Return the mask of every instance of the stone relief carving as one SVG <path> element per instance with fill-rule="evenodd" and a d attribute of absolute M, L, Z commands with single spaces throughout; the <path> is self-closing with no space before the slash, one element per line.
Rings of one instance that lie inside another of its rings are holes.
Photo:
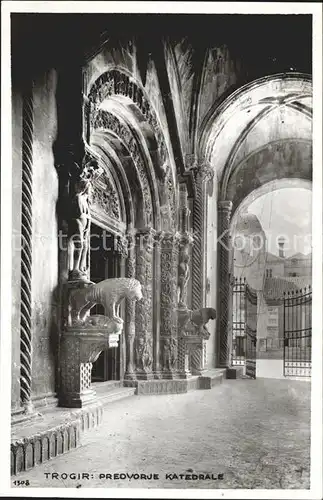
<path fill-rule="evenodd" d="M 91 127 L 97 128 L 100 112 L 99 107 L 103 100 L 114 94 L 119 94 L 130 98 L 139 108 L 147 121 L 153 130 L 158 146 L 158 157 L 162 172 L 168 168 L 168 153 L 163 133 L 156 114 L 145 95 L 144 91 L 139 87 L 131 77 L 117 70 L 112 70 L 101 75 L 92 87 L 89 93 L 88 98 L 91 104 L 90 121 Z M 171 175 L 167 175 L 164 181 L 170 206 L 171 216 L 171 221 L 174 221 L 170 228 L 175 228 L 176 214 L 176 200 L 174 183 Z M 129 142 L 125 141 L 126 145 Z"/>
<path fill-rule="evenodd" d="M 152 315 L 153 311 L 152 304 L 153 287 L 152 283 L 153 273 L 153 259 L 154 237 L 155 231 L 151 229 L 147 229 L 136 235 L 139 240 L 137 244 L 137 266 L 136 273 L 138 280 L 142 283 L 143 291 L 143 297 L 142 301 L 136 303 L 136 312 L 135 316 L 136 328 L 136 371 L 151 371 L 152 359 Z"/>
<path fill-rule="evenodd" d="M 167 233 L 161 232 L 159 237 L 161 248 L 161 295 L 160 299 L 161 315 L 161 335 L 164 336 L 172 335 L 174 328 L 174 308 L 176 307 L 177 297 L 177 282 L 178 250 L 178 233 Z"/>
<path fill-rule="evenodd" d="M 119 315 L 120 304 L 124 298 L 132 300 L 141 300 L 143 296 L 140 282 L 134 278 L 110 278 L 95 284 L 90 285 L 84 288 L 72 290 L 70 293 L 69 303 L 72 325 L 87 325 L 86 320 L 91 322 L 91 318 L 87 320 L 91 308 L 96 304 L 100 304 L 104 306 L 105 310 L 105 315 L 118 323 L 122 321 Z"/>
<path fill-rule="evenodd" d="M 185 234 L 181 236 L 180 243 L 179 261 L 178 270 L 178 307 L 183 308 L 187 308 L 187 288 L 190 277 L 190 245 L 193 241 L 193 237 L 189 234 Z"/>
<path fill-rule="evenodd" d="M 159 155 L 162 163 L 163 163 L 167 154 L 167 150 L 161 127 L 159 124 L 156 113 L 150 104 L 143 91 L 131 77 L 117 70 L 112 70 L 101 75 L 92 87 L 88 96 L 90 102 L 92 103 L 93 110 L 94 114 L 104 99 L 114 94 L 119 94 L 130 98 L 139 108 L 154 131 L 159 148 Z"/>
<path fill-rule="evenodd" d="M 135 164 L 138 170 L 143 196 L 145 216 L 146 220 L 145 221 L 147 226 L 152 225 L 153 224 L 152 203 L 151 192 L 145 166 L 141 154 L 134 138 L 130 130 L 120 122 L 116 116 L 106 111 L 98 110 L 96 114 L 92 116 L 93 126 L 96 129 L 108 129 L 114 131 L 127 146 Z"/>
<path fill-rule="evenodd" d="M 172 371 L 176 368 L 177 358 L 177 339 L 176 339 L 172 337 L 168 337 L 163 340 L 163 357 L 162 355 L 163 363 L 163 370 L 166 371 Z"/>
<path fill-rule="evenodd" d="M 93 185 L 92 203 L 97 205 L 103 209 L 105 213 L 106 213 L 111 217 L 118 220 L 121 220 L 121 213 L 118 193 L 117 192 L 107 176 L 103 174 L 100 177 L 99 181 L 95 182 Z"/>
<path fill-rule="evenodd" d="M 137 338 L 136 345 L 136 366 L 138 371 L 149 372 L 151 371 L 153 359 L 152 358 L 152 341 L 150 337 L 146 338 L 145 336 L 141 336 Z"/>

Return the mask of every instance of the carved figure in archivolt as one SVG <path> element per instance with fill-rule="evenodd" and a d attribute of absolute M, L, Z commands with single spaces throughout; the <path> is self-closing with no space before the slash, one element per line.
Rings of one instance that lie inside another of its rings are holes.
<path fill-rule="evenodd" d="M 72 290 L 70 294 L 69 303 L 72 323 L 81 324 L 85 321 L 91 308 L 96 304 L 104 305 L 105 311 L 105 315 L 111 319 L 116 320 L 122 320 L 119 316 L 120 303 L 126 298 L 130 300 L 141 300 L 143 296 L 140 282 L 134 278 L 110 278 L 84 288 Z"/>
<path fill-rule="evenodd" d="M 88 159 L 81 172 L 77 164 L 75 164 L 79 172 L 75 175 L 73 190 L 68 208 L 68 247 L 70 279 L 86 279 L 88 264 L 88 258 L 91 218 L 90 213 L 90 206 L 91 188 L 93 180 L 99 176 L 103 171 L 98 165 L 96 161 Z"/>

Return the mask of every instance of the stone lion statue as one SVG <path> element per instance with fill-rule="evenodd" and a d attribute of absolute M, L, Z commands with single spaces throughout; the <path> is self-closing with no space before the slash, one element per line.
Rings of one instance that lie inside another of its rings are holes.
<path fill-rule="evenodd" d="M 123 320 L 119 316 L 119 307 L 122 300 L 126 298 L 130 300 L 141 300 L 143 296 L 140 282 L 134 278 L 110 278 L 83 288 L 71 291 L 69 299 L 69 304 L 72 322 L 83 323 L 85 320 L 90 310 L 94 305 L 99 304 L 104 307 L 106 316 L 111 319 L 119 322 Z"/>
<path fill-rule="evenodd" d="M 200 308 L 202 309 L 192 311 L 190 320 L 196 325 L 200 327 L 201 326 L 205 326 L 208 322 L 210 320 L 216 319 L 216 310 L 213 308 L 208 307 L 206 308 Z"/>
<path fill-rule="evenodd" d="M 207 340 L 209 338 L 210 334 L 205 325 L 211 320 L 216 319 L 216 309 L 208 307 L 195 310 L 188 310 L 180 313 L 179 320 L 180 318 L 180 324 L 182 331 L 198 333 L 198 335 Z"/>

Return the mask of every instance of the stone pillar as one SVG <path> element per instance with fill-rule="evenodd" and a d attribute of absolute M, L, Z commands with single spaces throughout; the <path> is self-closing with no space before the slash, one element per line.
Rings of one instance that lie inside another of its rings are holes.
<path fill-rule="evenodd" d="M 127 299 L 126 301 L 125 322 L 126 357 L 125 379 L 130 380 L 136 380 L 135 371 L 134 353 L 135 325 L 135 313 L 136 307 L 134 302 Z M 126 264 L 126 277 L 131 278 L 136 278 L 136 257 L 135 238 L 133 234 L 129 233 L 128 237 L 129 241 L 128 257 Z"/>
<path fill-rule="evenodd" d="M 154 282 L 153 305 L 154 313 L 153 334 L 154 338 L 153 353 L 153 366 L 154 376 L 157 380 L 162 377 L 160 364 L 161 360 L 160 345 L 160 337 L 161 321 L 160 316 L 161 312 L 160 308 L 161 292 L 161 242 L 159 237 L 161 233 L 157 233 L 155 237 L 154 256 Z"/>
<path fill-rule="evenodd" d="M 160 303 L 160 344 L 161 356 L 162 378 L 174 378 L 177 366 L 177 351 L 178 347 L 177 342 L 177 283 L 178 261 L 178 245 L 179 233 L 165 232 L 159 234 L 161 249 L 161 280 Z"/>
<path fill-rule="evenodd" d="M 230 319 L 231 309 L 230 302 L 231 294 L 230 273 L 230 251 L 231 247 L 230 228 L 232 205 L 232 201 L 218 201 L 218 282 L 219 286 L 218 293 L 217 324 L 218 340 L 217 353 L 219 366 L 227 368 L 231 366 L 231 357 L 232 341 L 230 329 L 231 317 Z"/>
<path fill-rule="evenodd" d="M 195 310 L 205 307 L 207 293 L 206 280 L 207 236 L 206 232 L 208 215 L 207 212 L 207 184 L 213 181 L 214 171 L 210 164 L 206 161 L 203 161 L 198 164 L 195 177 L 196 189 L 193 207 L 193 228 L 194 234 L 192 258 L 192 309 Z M 195 358 L 199 355 L 205 364 L 206 354 L 206 345 L 203 341 L 201 352 L 200 350 L 195 354 Z"/>
<path fill-rule="evenodd" d="M 20 286 L 21 290 L 20 315 L 20 401 L 25 413 L 30 414 L 34 411 L 31 399 L 32 355 L 32 327 L 31 323 L 32 311 L 32 277 L 31 273 L 32 265 L 32 236 L 33 232 L 32 223 L 32 201 L 33 195 L 32 190 L 33 178 L 33 102 L 32 89 L 31 86 L 23 96 L 22 123 L 22 157 L 21 202 L 21 277 Z"/>
<path fill-rule="evenodd" d="M 136 330 L 135 337 L 135 370 L 137 379 L 149 379 L 153 377 L 152 369 L 153 365 L 153 317 L 154 313 L 153 308 L 153 268 L 154 242 L 155 230 L 148 228 L 137 231 L 136 238 L 136 277 L 142 285 L 143 299 L 136 303 L 135 326 Z"/>
<path fill-rule="evenodd" d="M 206 187 L 207 183 L 213 180 L 214 172 L 212 168 L 206 161 L 200 163 L 196 169 L 195 179 L 196 187 L 193 208 L 193 224 L 194 238 L 192 260 L 192 307 L 194 310 L 205 306 L 206 298 L 206 236 L 207 214 L 207 196 Z"/>

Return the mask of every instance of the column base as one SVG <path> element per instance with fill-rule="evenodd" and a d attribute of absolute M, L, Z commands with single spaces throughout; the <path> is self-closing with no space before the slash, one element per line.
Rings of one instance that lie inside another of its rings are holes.
<path fill-rule="evenodd" d="M 91 403 L 95 402 L 97 398 L 95 390 L 89 389 L 81 393 L 66 393 L 61 395 L 59 399 L 59 406 L 69 408 L 82 408 L 86 406 Z"/>
<path fill-rule="evenodd" d="M 191 372 L 188 370 L 184 370 L 186 371 L 178 371 L 177 376 L 180 379 L 188 379 L 192 377 L 193 376 Z"/>
<path fill-rule="evenodd" d="M 135 372 L 126 372 L 124 376 L 124 380 L 136 380 L 136 376 Z"/>
<path fill-rule="evenodd" d="M 229 379 L 236 379 L 241 378 L 241 377 L 243 374 L 243 367 L 238 366 L 236 367 L 226 367 L 226 378 Z"/>
<path fill-rule="evenodd" d="M 178 378 L 178 372 L 174 370 L 175 371 L 168 370 L 164 370 L 166 371 L 161 371 L 161 376 L 160 378 L 164 380 L 173 380 Z"/>
<path fill-rule="evenodd" d="M 150 380 L 154 379 L 154 375 L 153 372 L 149 372 L 139 371 L 134 373 L 135 377 L 134 381 L 135 380 Z"/>

